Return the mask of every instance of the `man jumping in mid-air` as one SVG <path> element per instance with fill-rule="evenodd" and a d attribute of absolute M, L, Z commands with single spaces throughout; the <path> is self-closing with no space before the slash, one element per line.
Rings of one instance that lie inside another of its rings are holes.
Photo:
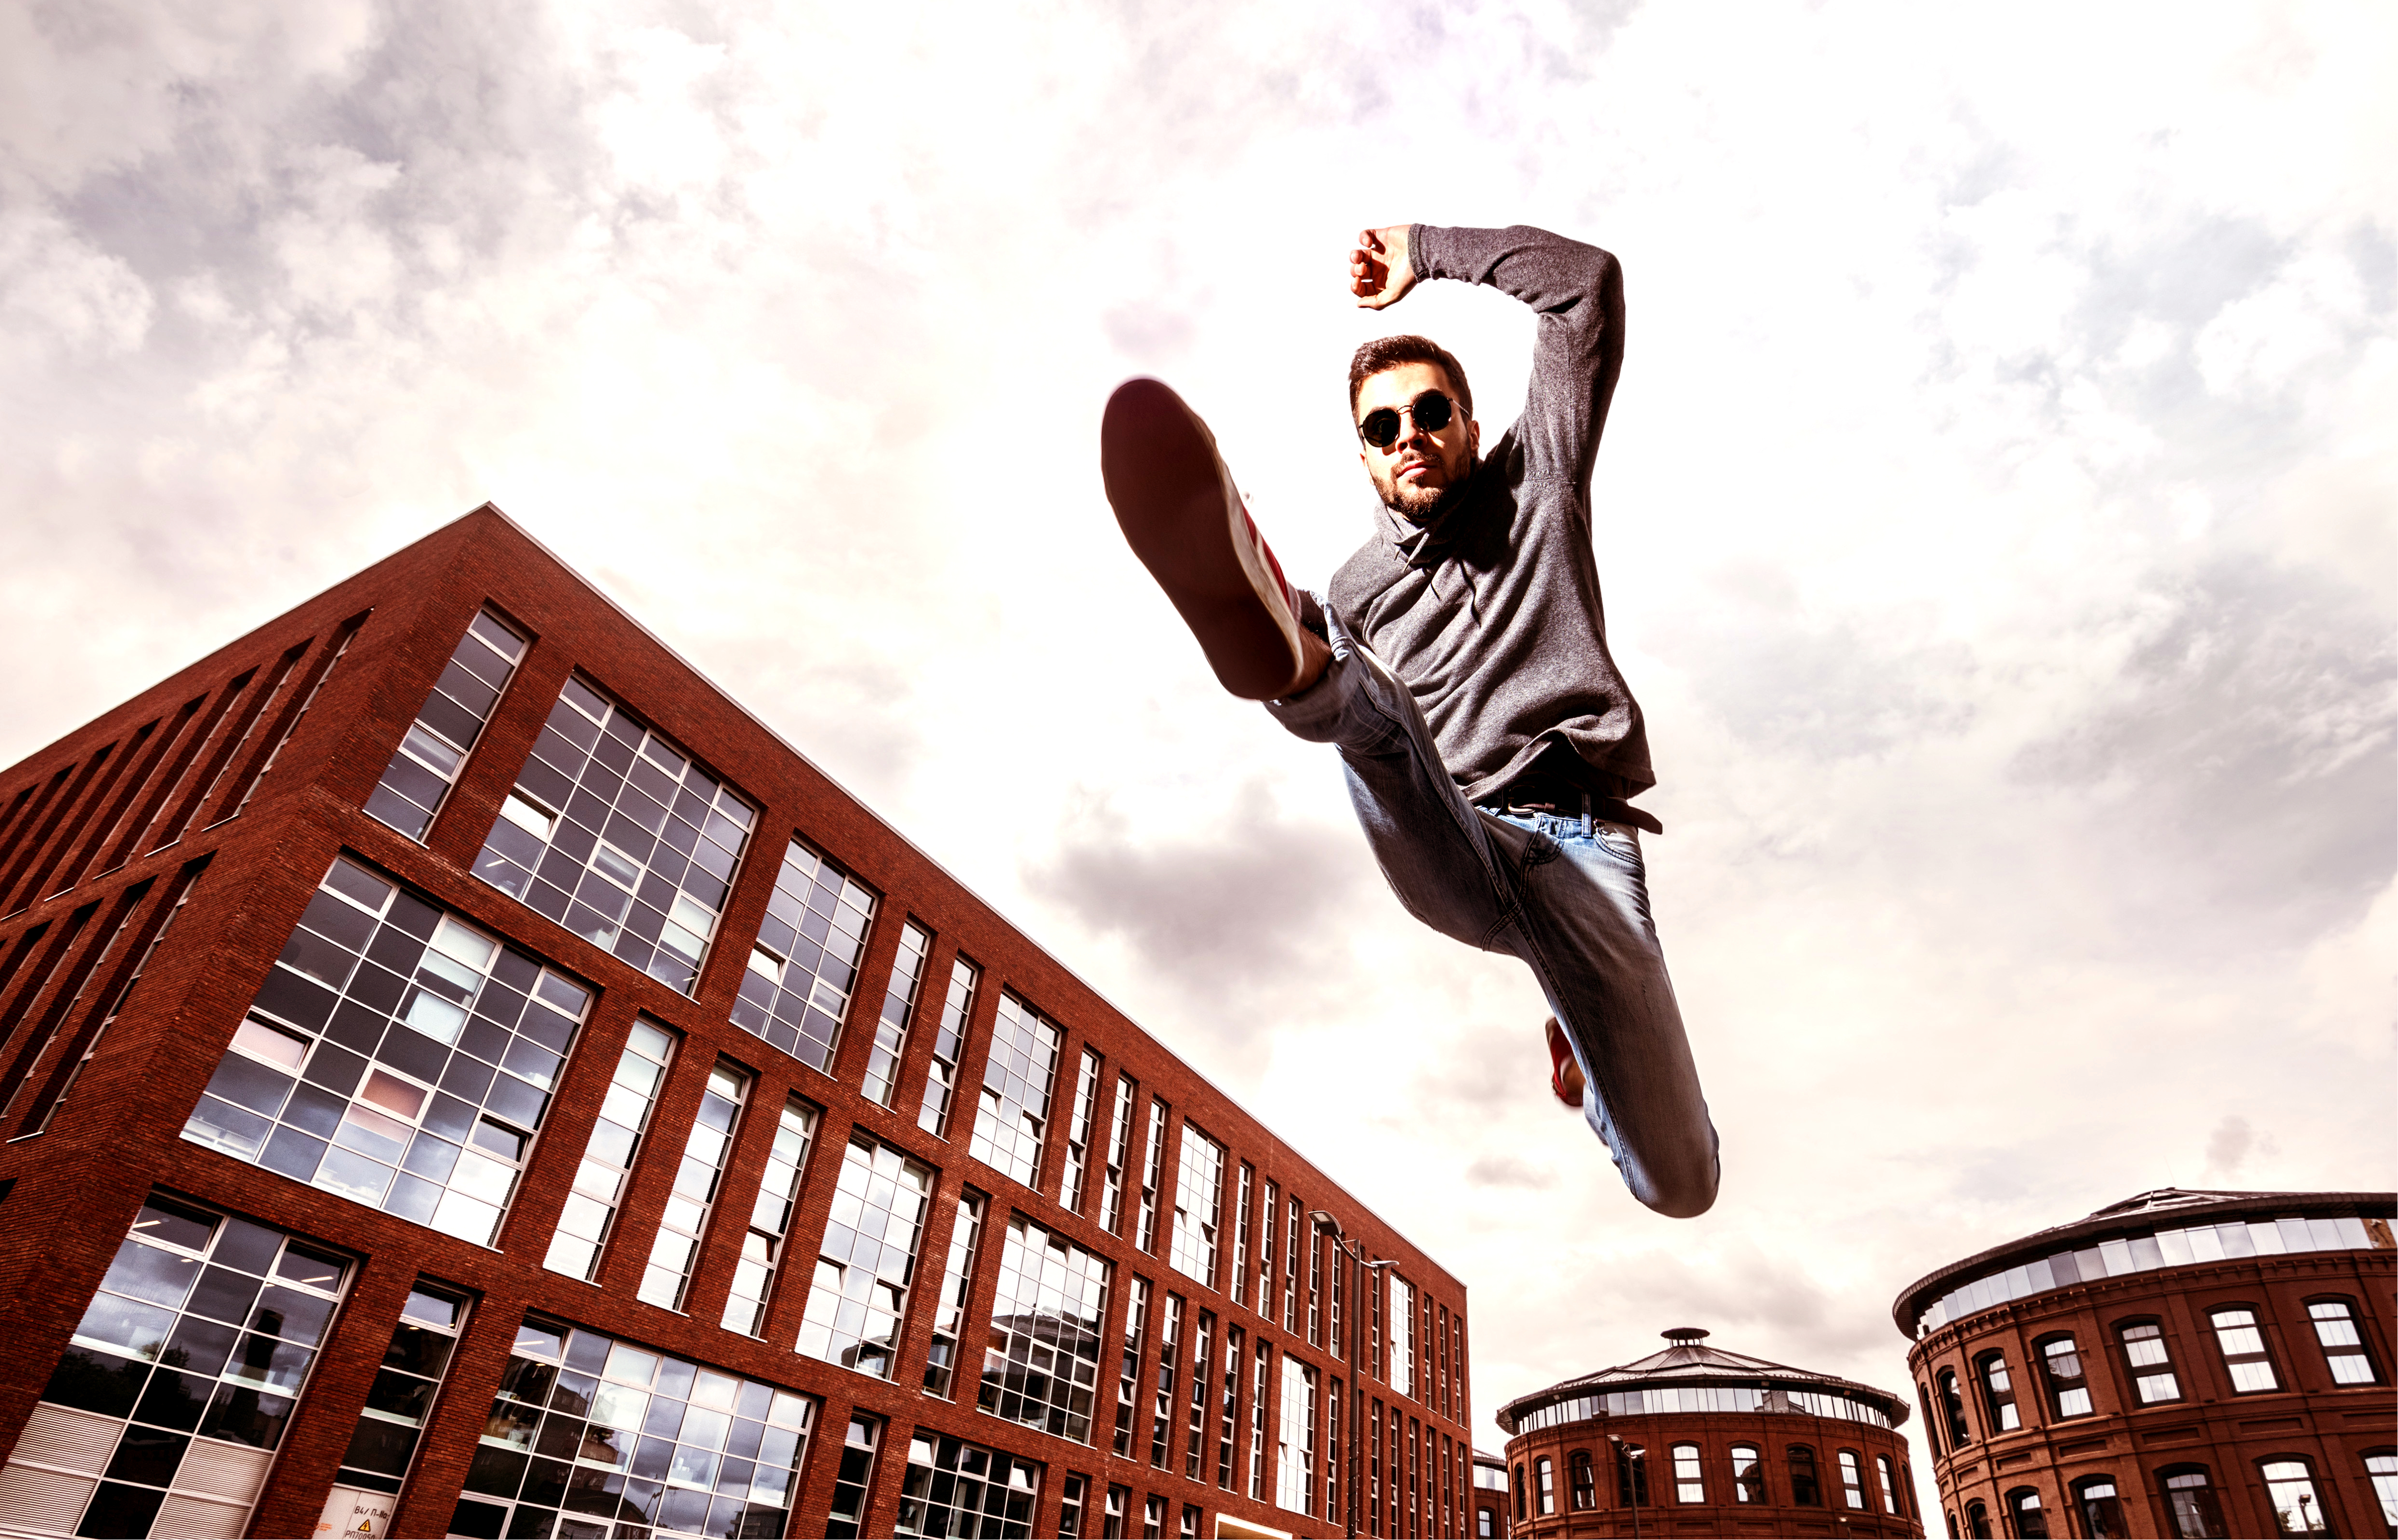
<path fill-rule="evenodd" d="M 1163 383 L 1136 378 L 1114 392 L 1102 422 L 1102 476 L 1125 537 L 1185 619 L 1225 688 L 1266 706 L 1297 736 L 1338 747 L 1360 824 L 1394 891 L 1409 912 L 1447 936 L 1527 962 L 1555 1014 L 1547 1028 L 1556 1095 L 1583 1111 L 1639 1201 L 1671 1217 L 1704 1213 L 1718 1190 L 1717 1142 L 1649 910 L 1638 831 L 1663 828 L 1625 800 L 1653 785 L 1641 715 L 1608 651 L 1593 548 L 1592 466 L 1623 356 L 1621 269 L 1609 252 L 1530 228 L 1467 229 L 1417 225 L 1366 231 L 1351 254 L 1352 289 L 1362 307 L 1385 308 L 1427 277 L 1491 284 L 1534 307 L 1539 320 L 1528 401 L 1516 424 L 1485 458 L 1464 371 L 1448 352 L 1417 335 L 1369 342 L 1352 358 L 1348 393 L 1365 466 L 1381 500 L 1375 534 L 1337 572 L 1324 599 L 1290 588 L 1255 528 L 1203 422 Z"/>

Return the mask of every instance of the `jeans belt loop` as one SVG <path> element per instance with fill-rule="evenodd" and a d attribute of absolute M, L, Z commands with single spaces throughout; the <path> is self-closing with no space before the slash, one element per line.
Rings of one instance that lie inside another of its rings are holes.
<path fill-rule="evenodd" d="M 1591 795 L 1585 790 L 1582 794 L 1582 836 L 1586 839 L 1593 836 L 1593 823 Z"/>

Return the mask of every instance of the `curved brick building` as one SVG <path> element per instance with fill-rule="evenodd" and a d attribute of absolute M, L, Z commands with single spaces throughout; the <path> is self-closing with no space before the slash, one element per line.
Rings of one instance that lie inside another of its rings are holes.
<path fill-rule="evenodd" d="M 1496 1416 L 1510 1436 L 1508 1534 L 1522 1536 L 1761 1535 L 1920 1536 L 1906 1440 L 1897 1430 L 1908 1414 L 1903 1398 L 1866 1385 L 1707 1346 L 1705 1331 L 1685 1328 L 1663 1333 L 1673 1345 L 1644 1359 L 1571 1380 L 1509 1402 Z"/>
<path fill-rule="evenodd" d="M 2391 1393 L 2393 1252 L 2391 1193 L 2235 1193 L 2154 1190 L 1947 1266 L 1906 1288 L 1893 1306 L 1926 1416 L 1949 1534 L 1981 1536 L 2398 1535 L 2398 1437 Z"/>
<path fill-rule="evenodd" d="M 437 1536 L 495 1540 L 761 1540 L 770 1536 L 1288 1535 L 1461 1535 L 1471 1521 L 1466 1296 L 1459 1283 L 488 507 L 261 628 L 0 774 L 0 1536 Z M 1321 1209 L 1375 1261 L 1364 1288 L 1309 1216 Z"/>

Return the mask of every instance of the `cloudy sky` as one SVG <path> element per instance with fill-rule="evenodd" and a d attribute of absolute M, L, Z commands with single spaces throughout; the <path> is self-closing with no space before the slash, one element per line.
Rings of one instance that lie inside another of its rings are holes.
<path fill-rule="evenodd" d="M 919 22 L 909 8 L 682 3 L 0 3 L 0 586 L 16 655 L 0 678 L 1 763 L 489 497 L 1045 944 L 1460 1273 L 1474 1289 L 1477 1423 L 1510 1396 L 1650 1351 L 1664 1327 L 1707 1326 L 1720 1345 L 1902 1388 L 1893 1291 L 1941 1263 L 2151 1186 L 2387 1188 L 2392 1180 L 2393 550 L 2398 13 L 2384 6 L 1936 10 L 1909 7 L 978 5 Z M 1612 640 L 1652 723 L 1655 907 L 1724 1144 L 1722 1201 L 1695 1223 L 1640 1210 L 1576 1119 L 1547 1101 L 1539 997 L 1518 967 L 1417 931 L 1379 885 L 1327 757 L 1224 697 L 1114 534 L 1096 472 L 1098 408 L 1122 376 L 1162 373 L 1208 413 L 1288 569 L 1319 582 L 1369 530 L 1340 385 L 1348 351 L 1386 330 L 1429 331 L 1466 358 L 1491 437 L 1514 415 L 1531 325 L 1503 295 L 1439 284 L 1379 317 L 1345 303 L 1344 244 L 1361 224 L 1538 223 L 1610 247 L 1627 270 L 1629 357 L 1596 486 Z"/>

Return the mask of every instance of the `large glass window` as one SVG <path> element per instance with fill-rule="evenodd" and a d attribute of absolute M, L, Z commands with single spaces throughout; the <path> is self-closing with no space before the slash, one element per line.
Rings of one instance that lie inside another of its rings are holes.
<path fill-rule="evenodd" d="M 658 1540 L 784 1533 L 816 1403 L 791 1392 L 529 1313 L 523 1320 L 449 1527 L 453 1535 L 483 1540 L 510 1536 L 598 1536 L 612 1520 L 621 1535 L 644 1525 Z"/>
<path fill-rule="evenodd" d="M 1101 1076 L 1101 1055 L 1086 1047 L 1082 1054 L 1071 1109 L 1064 1166 L 1058 1195 L 1059 1205 L 1071 1212 L 1083 1212 L 1090 1148 L 1096 1121 L 1098 1091 Z"/>
<path fill-rule="evenodd" d="M 2109 1476 L 2093 1476 L 2076 1480 L 2072 1486 L 2073 1505 L 2081 1517 L 2081 1533 L 2090 1540 L 2121 1540 L 2129 1534 L 2123 1509 L 2113 1478 Z"/>
<path fill-rule="evenodd" d="M 1994 1432 L 2004 1432 L 2021 1427 L 2020 1412 L 2009 1369 L 2001 1353 L 1990 1352 L 1976 1358 L 1975 1364 L 1989 1425 Z"/>
<path fill-rule="evenodd" d="M 411 1290 L 368 1395 L 365 1409 L 343 1459 L 335 1482 L 365 1493 L 397 1493 L 403 1482 L 466 1320 L 469 1300 L 464 1291 L 421 1277 Z"/>
<path fill-rule="evenodd" d="M 2378 1504 L 2382 1523 L 2390 1535 L 2398 1536 L 2398 1451 L 2379 1451 L 2364 1454 L 2363 1461 Z"/>
<path fill-rule="evenodd" d="M 1183 1297 L 1169 1293 L 1162 1329 L 1154 1385 L 1150 1461 L 1154 1469 L 1168 1469 L 1172 1426 L 1186 1307 Z"/>
<path fill-rule="evenodd" d="M 366 813 L 421 844 L 523 655 L 526 643 L 516 632 L 487 611 L 477 615 L 367 802 Z"/>
<path fill-rule="evenodd" d="M 950 1540 L 1022 1540 L 1031 1534 L 1038 1505 L 1042 1466 L 923 1428 L 911 1439 L 896 1531 L 898 1535 L 950 1536 Z"/>
<path fill-rule="evenodd" d="M 1250 1439 L 1248 1496 L 1258 1502 L 1267 1501 L 1268 1458 L 1266 1431 L 1272 1398 L 1271 1366 L 1273 1350 L 1270 1343 L 1261 1337 L 1255 1341 L 1250 1409 Z"/>
<path fill-rule="evenodd" d="M 1180 1135 L 1171 1261 L 1176 1270 L 1209 1288 L 1214 1288 L 1219 1257 L 1223 1155 L 1222 1147 L 1204 1133 L 1192 1128 L 1186 1119 Z"/>
<path fill-rule="evenodd" d="M 1037 1190 L 1039 1164 L 1047 1124 L 1061 1036 L 1058 1026 L 1044 1020 L 1011 993 L 1004 991 L 999 1003 L 972 1143 L 973 1155 L 1028 1187 Z"/>
<path fill-rule="evenodd" d="M 1282 1362 L 1282 1388 L 1277 1464 L 1277 1506 L 1293 1512 L 1314 1513 L 1314 1448 L 1317 1413 L 1315 1371 L 1286 1356 Z"/>
<path fill-rule="evenodd" d="M 1569 1459 L 1569 1501 L 1571 1507 L 1578 1511 L 1596 1507 L 1596 1493 L 1594 1466 L 1590 1451 L 1577 1450 L 1571 1452 Z"/>
<path fill-rule="evenodd" d="M 2086 1375 L 2074 1336 L 2068 1334 L 2046 1338 L 2038 1344 L 2052 1412 L 2059 1420 L 2090 1415 L 2094 1409 Z"/>
<path fill-rule="evenodd" d="M 1158 1196 L 1161 1184 L 1169 1106 L 1161 1099 L 1152 1097 L 1151 1105 L 1135 1243 L 1143 1251 L 1154 1254 L 1156 1250 Z"/>
<path fill-rule="evenodd" d="M 931 936 L 912 921 L 904 925 L 862 1087 L 866 1099 L 884 1106 L 892 1106 L 897 1072 L 915 1009 Z"/>
<path fill-rule="evenodd" d="M 1677 1503 L 1701 1504 L 1706 1501 L 1700 1448 L 1695 1443 L 1677 1443 L 1671 1448 Z"/>
<path fill-rule="evenodd" d="M 1960 1448 L 1972 1439 L 1965 1415 L 1965 1405 L 1956 1373 L 1952 1371 L 1943 1370 L 1938 1376 L 1942 1410 L 1945 1417 L 1950 1448 Z"/>
<path fill-rule="evenodd" d="M 1253 1225 L 1254 1169 L 1250 1163 L 1242 1162 L 1239 1167 L 1233 1265 L 1230 1294 L 1235 1304 L 1246 1304 L 1248 1297 L 1247 1274 Z"/>
<path fill-rule="evenodd" d="M 2278 1380 L 2254 1311 L 2243 1307 L 2227 1307 L 2211 1312 L 2210 1318 L 2227 1370 L 2230 1375 L 2235 1394 L 2278 1390 Z"/>
<path fill-rule="evenodd" d="M 1136 1275 L 1129 1281 L 1119 1367 L 1111 1452 L 1119 1458 L 1131 1458 L 1133 1429 L 1141 1379 L 1141 1366 L 1152 1287 L 1150 1280 Z"/>
<path fill-rule="evenodd" d="M 1768 1498 L 1760 1452 L 1755 1445 L 1736 1444 L 1730 1449 L 1730 1456 L 1735 1502 L 1745 1504 L 1765 1504 Z"/>
<path fill-rule="evenodd" d="M 592 996 L 583 987 L 344 858 L 335 861 L 266 979 L 182 1132 L 184 1139 L 482 1246 L 492 1243 Z"/>
<path fill-rule="evenodd" d="M 1904 1516 L 1905 1510 L 1901 1504 L 1892 1458 L 1886 1454 L 1877 1453 L 1874 1457 L 1885 1513 Z"/>
<path fill-rule="evenodd" d="M 595 1278 L 602 1252 L 675 1046 L 674 1035 L 644 1018 L 636 1020 L 613 1077 L 543 1264 L 548 1269 L 587 1280 Z"/>
<path fill-rule="evenodd" d="M 1118 1075 L 1110 1123 L 1099 1224 L 1111 1234 L 1122 1234 L 1123 1201 L 1138 1095 L 1136 1083 L 1129 1075 Z"/>
<path fill-rule="evenodd" d="M 155 1196 L 139 1212 L 0 1472 L 0 1513 L 21 1522 L 36 1513 L 50 1518 L 60 1533 L 122 1536 L 241 1534 L 344 1293 L 350 1267 L 346 1259 L 259 1224 Z"/>
<path fill-rule="evenodd" d="M 2149 1321 L 2125 1324 L 2119 1329 L 2119 1335 L 2134 1382 L 2136 1396 L 2143 1405 L 2179 1400 L 2181 1393 L 2160 1323 Z"/>
<path fill-rule="evenodd" d="M 2321 1300 L 2309 1303 L 2310 1317 L 2336 1385 L 2371 1385 L 2377 1381 L 2374 1366 L 2361 1337 L 2353 1304 L 2347 1300 Z"/>
<path fill-rule="evenodd" d="M 685 994 L 692 993 L 756 816 L 748 804 L 629 714 L 578 679 L 569 679 L 474 865 L 478 877 Z"/>
<path fill-rule="evenodd" d="M 751 1080 L 748 1071 L 721 1059 L 710 1072 L 637 1295 L 642 1302 L 680 1311 L 715 1200 L 724 1164 Z"/>
<path fill-rule="evenodd" d="M 2019 1540 L 2048 1540 L 2050 1532 L 2040 1494 L 2031 1488 L 2018 1488 L 2006 1493 L 2004 1501 L 2013 1534 Z"/>
<path fill-rule="evenodd" d="M 985 1412 L 1079 1443 L 1089 1444 L 1111 1268 L 1104 1260 L 1017 1213 L 1011 1215 L 1004 1239 L 977 1405 Z"/>
<path fill-rule="evenodd" d="M 1786 1452 L 1793 1504 L 1802 1506 L 1821 1506 L 1815 1454 L 1809 1445 L 1791 1445 Z"/>
<path fill-rule="evenodd" d="M 866 1414 L 852 1414 L 835 1477 L 834 1493 L 827 1521 L 827 1540 L 855 1540 L 863 1533 L 871 1491 L 875 1461 L 883 1425 L 880 1420 Z"/>
<path fill-rule="evenodd" d="M 1854 1451 L 1841 1450 L 1837 1452 L 1837 1460 L 1841 1480 L 1845 1505 L 1850 1509 L 1862 1511 L 1867 1508 L 1861 1459 Z"/>
<path fill-rule="evenodd" d="M 753 1207 L 721 1324 L 726 1329 L 755 1336 L 762 1335 L 774 1277 L 780 1267 L 801 1182 L 819 1116 L 817 1109 L 795 1097 L 788 1099 L 781 1112 L 774 1142 Z"/>
<path fill-rule="evenodd" d="M 2209 1472 L 2202 1466 L 2167 1466 L 2159 1472 L 2160 1486 L 2166 1502 L 2167 1515 L 2176 1540 L 2225 1540 L 2230 1534 L 2216 1493 L 2211 1484 Z"/>
<path fill-rule="evenodd" d="M 1392 1353 L 1390 1368 L 1390 1385 L 1401 1396 L 1415 1396 L 1415 1290 L 1393 1272 L 1388 1275 L 1392 1332 Z"/>
<path fill-rule="evenodd" d="M 980 970 L 962 957 L 953 960 L 952 971 L 930 1058 L 925 1091 L 919 1115 L 919 1127 L 936 1137 L 946 1140 L 954 1099 L 957 1068 L 971 1014 Z"/>
<path fill-rule="evenodd" d="M 873 894 L 795 836 L 787 849 L 730 1016 L 733 1021 L 821 1073 L 830 1071 L 856 978 L 856 968 L 876 904 Z"/>
<path fill-rule="evenodd" d="M 1208 1409 L 1213 1388 L 1213 1363 L 1217 1324 L 1216 1313 L 1202 1309 L 1197 1314 L 1191 1358 L 1188 1422 L 1185 1443 L 1184 1474 L 1187 1479 L 1203 1482 L 1206 1479 Z"/>
<path fill-rule="evenodd" d="M 2316 1489 L 2310 1462 L 2301 1457 L 2285 1457 L 2259 1463 L 2274 1515 L 2277 1533 L 2285 1536 L 2304 1536 L 2328 1533 L 2328 1524 L 2320 1495 Z"/>
<path fill-rule="evenodd" d="M 932 1179 L 929 1169 L 891 1149 L 857 1137 L 847 1144 L 796 1350 L 884 1379 L 893 1378 L 896 1349 L 905 1317 Z"/>
<path fill-rule="evenodd" d="M 1218 1433 L 1217 1483 L 1220 1490 L 1233 1491 L 1238 1427 L 1238 1398 L 1240 1384 L 1245 1365 L 1245 1334 L 1240 1327 L 1226 1325 L 1221 1371 L 1219 1376 L 1220 1390 Z"/>
<path fill-rule="evenodd" d="M 946 1400 L 951 1394 L 988 1198 L 970 1189 L 962 1193 L 957 1205 L 923 1379 L 924 1390 Z"/>

